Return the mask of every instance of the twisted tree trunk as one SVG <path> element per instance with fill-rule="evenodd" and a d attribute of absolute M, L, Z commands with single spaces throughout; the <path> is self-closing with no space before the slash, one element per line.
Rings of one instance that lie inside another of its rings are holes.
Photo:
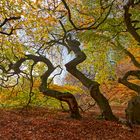
<path fill-rule="evenodd" d="M 75 98 L 72 94 L 68 92 L 64 93 L 58 91 L 52 90 L 48 88 L 47 87 L 47 80 L 50 75 L 54 70 L 55 68 L 51 65 L 52 66 L 48 66 L 48 70 L 41 76 L 41 84 L 39 88 L 41 92 L 45 95 L 58 99 L 58 100 L 66 102 L 68 105 L 71 113 L 71 117 L 75 119 L 79 119 L 81 118 L 81 114 L 80 116 L 78 105 L 77 102 Z"/>
<path fill-rule="evenodd" d="M 122 77 L 124 78 L 119 78 L 119 80 L 118 81 L 129 88 L 130 89 L 136 91 L 138 94 L 138 96 L 133 97 L 128 103 L 128 105 L 126 109 L 126 118 L 128 122 L 130 125 L 130 127 L 132 123 L 140 123 L 140 86 L 134 83 L 129 82 L 128 77 L 130 76 L 134 76 L 140 79 L 140 70 L 130 70 Z M 133 8 L 135 4 L 136 5 L 140 3 L 140 1 L 136 2 L 136 4 L 134 0 L 128 0 L 124 7 L 124 19 L 126 26 L 127 30 L 138 43 L 140 43 L 140 36 L 138 32 L 137 31 L 138 27 L 137 29 L 134 25 L 133 27 L 133 22 L 135 22 L 135 20 L 132 20 L 131 17 L 132 15 L 130 11 L 130 8 Z M 124 52 L 130 57 L 134 65 L 138 68 L 140 68 L 140 64 L 133 55 L 128 50 L 124 48 Z M 118 45 L 122 48 L 123 48 L 120 44 Z"/>
<path fill-rule="evenodd" d="M 137 3 L 136 4 L 134 0 L 128 0 L 125 6 L 124 7 L 124 19 L 126 26 L 127 30 L 138 43 L 140 43 L 140 36 L 138 32 L 137 31 L 137 27 L 136 29 L 134 25 L 133 27 L 133 22 L 136 21 L 131 19 L 132 13 L 131 15 L 130 9 L 132 6 L 132 9 L 135 3 L 136 5 L 140 3 L 140 1 Z M 135 91 L 140 95 L 140 86 L 135 84 L 128 81 L 128 77 L 131 76 L 136 76 L 139 80 L 140 78 L 140 70 L 131 70 L 129 71 L 125 74 L 123 78 L 119 78 L 119 82 L 131 89 Z M 136 59 L 133 54 L 126 49 L 121 46 L 121 44 L 118 44 L 131 59 L 131 60 L 136 67 L 139 68 L 140 68 L 140 64 Z"/>
<path fill-rule="evenodd" d="M 79 112 L 79 110 L 77 102 L 75 98 L 71 93 L 67 92 L 68 93 L 63 93 L 58 91 L 52 90 L 47 87 L 47 82 L 48 78 L 50 75 L 55 69 L 55 68 L 50 61 L 50 60 L 42 56 L 28 55 L 26 55 L 25 58 L 22 58 L 15 63 L 14 64 L 10 64 L 9 69 L 9 70 L 13 69 L 16 74 L 20 73 L 21 72 L 20 67 L 24 61 L 25 62 L 27 60 L 33 60 L 36 65 L 38 62 L 42 62 L 45 63 L 48 68 L 48 69 L 41 77 L 41 83 L 39 88 L 40 92 L 42 92 L 44 95 L 52 97 L 58 99 L 58 100 L 66 102 L 68 105 L 71 113 L 71 117 L 77 119 L 81 118 L 81 116 Z"/>
<path fill-rule="evenodd" d="M 90 90 L 90 94 L 92 98 L 96 101 L 99 107 L 104 118 L 104 119 L 109 120 L 117 120 L 117 119 L 113 114 L 110 106 L 107 99 L 103 96 L 103 93 L 102 95 L 99 88 L 100 84 L 98 82 L 94 81 L 93 81 L 88 78 L 81 72 L 76 68 L 78 64 L 82 63 L 86 58 L 86 57 L 85 53 L 81 51 L 80 46 L 79 48 L 80 44 L 79 41 L 75 40 L 67 40 L 68 47 L 73 51 L 76 57 L 77 58 L 75 58 L 66 64 L 65 65 L 68 72 L 69 72 L 79 80 L 83 83 L 82 84 Z"/>

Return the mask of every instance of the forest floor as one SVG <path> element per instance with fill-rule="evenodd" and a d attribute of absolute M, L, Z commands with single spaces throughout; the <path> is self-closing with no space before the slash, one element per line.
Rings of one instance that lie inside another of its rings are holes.
<path fill-rule="evenodd" d="M 95 119 L 99 112 L 98 110 L 95 106 L 93 109 L 87 112 L 81 114 L 83 118 L 80 120 L 75 120 L 70 118 L 68 113 L 64 112 L 56 111 L 49 110 L 44 108 L 34 108 L 30 109 L 27 111 L 22 111 L 22 112 L 18 109 L 17 109 L 10 110 L 0 109 L 0 140 L 140 140 L 140 126 L 135 125 L 134 127 L 133 125 L 133 131 L 129 131 L 124 125 L 113 122 Z M 115 114 L 120 117 L 124 117 L 124 107 L 115 107 L 114 105 L 113 109 Z"/>

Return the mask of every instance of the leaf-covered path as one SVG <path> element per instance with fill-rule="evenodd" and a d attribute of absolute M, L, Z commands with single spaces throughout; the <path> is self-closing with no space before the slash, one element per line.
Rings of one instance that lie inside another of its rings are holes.
<path fill-rule="evenodd" d="M 80 120 L 74 120 L 69 118 L 67 113 L 57 112 L 48 111 L 48 110 L 41 108 L 37 108 L 35 109 L 31 109 L 30 111 L 21 113 L 19 110 L 0 110 L 0 140 L 140 140 L 140 127 L 136 126 L 134 128 L 134 132 L 131 132 L 128 130 L 123 126 L 114 122 L 95 120 L 95 116 L 93 116 L 93 112 L 91 113 L 87 113 L 83 114 L 83 119 L 79 121 Z"/>

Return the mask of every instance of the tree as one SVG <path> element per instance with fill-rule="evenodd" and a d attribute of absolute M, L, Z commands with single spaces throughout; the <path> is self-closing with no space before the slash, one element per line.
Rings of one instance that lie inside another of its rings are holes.
<path fill-rule="evenodd" d="M 72 53 L 76 56 L 74 59 L 65 64 L 66 70 L 79 80 L 86 88 L 88 88 L 92 97 L 97 103 L 105 120 L 119 120 L 114 115 L 107 100 L 100 90 L 100 84 L 97 80 L 88 78 L 77 68 L 82 62 L 86 60 L 88 53 L 85 53 L 84 46 L 94 45 L 94 47 L 100 49 L 103 57 L 104 63 L 108 63 L 101 72 L 108 73 L 111 72 L 106 70 L 111 67 L 110 62 L 111 59 L 107 57 L 109 52 L 112 52 L 114 48 L 121 48 L 121 42 L 125 43 L 132 38 L 123 30 L 126 27 L 136 40 L 139 42 L 137 32 L 138 28 L 135 28 L 135 34 L 132 30 L 132 26 L 129 12 L 129 8 L 138 4 L 138 2 L 131 4 L 130 3 L 122 8 L 124 4 L 123 2 L 115 1 L 106 1 L 100 0 L 91 3 L 91 0 L 83 1 L 72 1 L 60 0 L 49 1 L 39 0 L 33 1 L 29 0 L 16 2 L 7 2 L 3 0 L 1 6 L 3 7 L 0 26 L 1 32 L 1 54 L 2 52 L 0 70 L 1 68 L 1 86 L 6 87 L 10 85 L 6 85 L 7 81 L 15 79 L 15 81 L 12 87 L 20 83 L 20 77 L 30 80 L 30 88 L 29 92 L 32 93 L 33 88 L 34 77 L 40 77 L 40 83 L 39 90 L 44 94 L 55 98 L 61 101 L 65 101 L 69 106 L 72 118 L 79 118 L 81 117 L 79 112 L 77 103 L 74 96 L 70 93 L 64 93 L 50 89 L 48 85 L 49 84 L 48 79 L 56 69 L 61 67 L 60 63 L 62 56 L 65 60 L 66 52 L 66 48 L 68 53 Z M 122 83 L 126 82 L 128 75 L 133 75 L 140 76 L 135 72 L 131 72 L 126 76 L 118 81 Z M 35 72 L 35 65 L 43 62 L 43 66 L 39 72 Z M 128 50 L 123 48 L 124 51 L 132 58 L 134 58 L 132 54 Z M 98 53 L 93 53 L 97 59 L 99 58 Z M 100 74 L 103 78 L 103 74 L 97 70 L 96 73 Z M 124 9 L 124 13 L 125 21 L 122 17 Z M 13 7 L 14 8 L 8 11 L 9 7 Z M 136 59 L 132 59 L 136 63 Z M 94 49 L 90 50 L 94 52 Z M 93 70 L 94 68 L 96 65 L 93 66 Z M 98 43 L 95 42 L 96 39 Z M 104 50 L 104 53 L 101 51 Z"/>
<path fill-rule="evenodd" d="M 128 2 L 124 7 L 124 20 L 128 31 L 137 42 L 140 43 L 140 36 L 138 32 L 136 31 L 140 28 L 137 27 L 136 29 L 135 25 L 132 24 L 137 20 L 133 20 L 129 17 L 131 17 L 131 14 L 129 12 L 130 7 L 133 7 L 139 4 L 139 2 L 134 3 L 136 2 L 134 1 L 128 1 Z M 135 76 L 139 79 L 140 79 L 140 72 L 139 70 L 135 70 L 133 71 L 128 71 L 121 80 L 120 78 L 119 81 L 119 82 L 125 85 L 131 89 L 136 91 L 139 95 L 140 90 L 140 86 L 137 85 L 129 82 L 127 80 L 130 75 Z M 132 53 L 125 49 L 124 48 L 125 53 L 130 57 L 133 63 L 136 67 L 140 68 L 140 64 L 139 63 L 133 55 Z"/>
<path fill-rule="evenodd" d="M 123 84 L 129 88 L 137 92 L 138 94 L 139 95 L 133 98 L 129 101 L 128 106 L 126 110 L 126 116 L 130 124 L 135 123 L 140 123 L 140 114 L 139 110 L 140 104 L 140 97 L 139 99 L 140 91 L 140 86 L 134 83 L 129 82 L 128 78 L 130 77 L 128 76 L 134 76 L 140 79 L 140 71 L 139 69 L 137 70 L 131 70 L 127 72 L 126 73 L 123 78 L 119 78 L 119 82 Z M 137 5 L 139 8 L 140 2 L 140 1 L 130 0 L 129 0 L 124 7 L 124 19 L 126 26 L 127 30 L 138 43 L 140 43 L 140 37 L 139 32 L 138 30 L 140 29 L 139 26 L 139 21 L 135 19 L 137 19 L 137 17 L 136 16 L 134 21 L 131 17 L 133 13 L 134 14 L 137 12 Z M 131 52 L 130 52 L 126 49 L 124 49 L 125 53 L 131 58 L 131 60 L 136 67 L 139 68 L 140 68 L 140 64 Z M 131 15 L 130 11 L 131 7 L 134 11 L 134 13 L 133 10 Z"/>
<path fill-rule="evenodd" d="M 27 3 L 25 2 L 18 4 L 22 7 L 19 8 L 24 8 L 24 10 L 19 14 L 23 14 L 22 17 L 24 18 L 21 25 L 22 27 L 21 33 L 18 34 L 18 30 L 17 32 L 13 32 L 13 26 L 11 29 L 10 34 L 2 30 L 4 30 L 4 26 L 7 27 L 11 20 L 14 21 L 18 19 L 20 19 L 20 17 L 14 17 L 10 15 L 10 17 L 2 18 L 3 21 L 0 26 L 2 31 L 1 32 L 3 41 L 1 45 L 1 53 L 3 54 L 1 57 L 1 63 L 0 67 L 1 73 L 1 85 L 3 88 L 14 87 L 18 84 L 20 84 L 19 79 L 22 77 L 28 79 L 30 82 L 30 88 L 29 92 L 31 93 L 33 92 L 34 72 L 34 66 L 38 63 L 43 63 L 47 66 L 47 70 L 43 69 L 44 70 L 43 74 L 37 74 L 41 77 L 41 82 L 39 87 L 40 91 L 41 92 L 46 95 L 49 96 L 53 97 L 61 101 L 67 102 L 71 112 L 71 117 L 75 118 L 79 118 L 81 117 L 79 113 L 78 106 L 74 96 L 70 93 L 62 93 L 58 91 L 52 90 L 48 88 L 48 78 L 53 71 L 60 66 L 53 66 L 53 65 L 49 59 L 48 59 L 39 52 L 43 48 L 45 50 L 43 51 L 48 51 L 48 48 L 44 48 L 42 47 L 46 44 L 50 47 L 50 46 L 54 45 L 52 41 L 48 42 L 42 40 L 49 36 L 46 32 L 41 38 L 38 36 L 38 32 L 44 32 L 48 30 L 52 30 L 52 29 L 51 25 L 53 25 L 55 21 L 54 20 L 52 16 L 47 14 L 44 19 L 42 12 L 41 17 L 36 17 L 40 15 L 36 12 L 37 8 L 32 5 L 32 2 L 28 1 Z M 52 23 L 48 28 L 49 29 L 42 28 L 44 24 L 40 24 L 40 20 L 45 20 L 45 18 Z M 11 5 L 11 7 L 16 5 L 17 3 L 16 4 L 11 2 L 12 3 L 7 3 L 6 7 L 4 12 L 8 10 L 7 7 Z M 14 81 L 15 78 L 16 82 L 13 82 L 11 84 L 7 84 L 7 81 L 13 80 Z M 13 36 L 15 40 L 9 41 L 9 39 L 13 38 Z M 6 1 L 2 1 L 3 7 Z M 51 7 L 49 4 L 52 4 L 48 2 L 48 8 Z M 11 13 L 13 12 L 17 12 L 15 8 Z M 33 18 L 35 18 L 34 17 L 38 19 L 36 22 Z M 21 38 L 22 35 L 25 35 L 25 38 Z M 30 12 L 30 7 L 34 11 Z M 42 6 L 41 1 L 39 1 L 40 5 L 41 6 Z M 41 41 L 41 45 L 40 47 L 39 41 Z M 30 64 L 25 62 L 30 61 Z M 34 46 L 32 48 L 28 47 L 30 46 Z M 20 48 L 21 47 L 22 51 L 20 51 L 19 51 Z M 7 39 L 5 36 L 2 35 L 7 35 Z M 49 12 L 49 10 L 47 9 L 45 10 Z M 30 30 L 32 33 L 34 34 L 30 34 Z M 7 46 L 9 47 L 7 52 Z M 15 47 L 19 47 L 16 50 Z M 20 54 L 17 54 L 18 50 Z M 29 64 L 30 68 L 27 68 Z M 20 46 L 17 46 L 19 44 Z"/>

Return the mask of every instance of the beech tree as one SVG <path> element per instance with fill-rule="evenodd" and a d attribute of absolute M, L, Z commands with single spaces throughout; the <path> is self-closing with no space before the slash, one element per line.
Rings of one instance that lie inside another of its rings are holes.
<path fill-rule="evenodd" d="M 76 99 L 70 92 L 65 93 L 50 89 L 49 86 L 49 78 L 57 68 L 62 69 L 58 59 L 61 57 L 65 58 L 67 49 L 67 53 L 73 53 L 75 57 L 65 64 L 66 70 L 79 80 L 89 91 L 91 96 L 97 103 L 104 119 L 116 121 L 117 119 L 112 112 L 111 108 L 107 99 L 100 91 L 100 84 L 97 80 L 88 78 L 85 74 L 81 72 L 78 66 L 86 60 L 88 55 L 84 50 L 84 47 L 90 45 L 96 47 L 95 39 L 101 38 L 103 39 L 98 41 L 99 45 L 105 47 L 106 56 L 111 49 L 118 48 L 122 49 L 127 55 L 129 55 L 134 64 L 139 67 L 139 64 L 135 58 L 122 44 L 133 38 L 140 43 L 138 31 L 140 29 L 134 25 L 139 25 L 139 22 L 131 20 L 131 14 L 129 13 L 129 9 L 139 5 L 139 1 L 120 2 L 116 0 L 109 1 L 99 0 L 95 2 L 89 0 L 85 1 L 63 0 L 55 0 L 51 1 L 45 0 L 28 0 L 26 1 L 16 0 L 9 2 L 2 0 L 0 6 L 2 7 L 0 29 L 1 42 L 0 71 L 0 85 L 4 88 L 13 87 L 20 83 L 20 78 L 25 78 L 30 81 L 30 88 L 29 92 L 32 93 L 34 80 L 35 76 L 40 77 L 40 82 L 39 89 L 45 96 L 49 96 L 65 102 L 68 104 L 71 113 L 71 117 L 75 118 L 79 118 L 81 117 Z M 139 71 L 130 71 L 121 79 L 118 81 L 130 88 L 139 91 L 139 87 L 127 81 L 128 75 L 136 75 L 139 79 Z M 42 64 L 42 69 L 38 68 L 40 72 L 36 73 L 35 71 L 37 64 Z M 132 36 L 131 38 L 127 33 L 128 31 Z M 12 80 L 11 84 L 7 83 Z M 64 49 L 66 53 L 62 53 Z M 98 54 L 94 57 L 98 58 Z M 58 74 L 54 74 L 55 78 Z M 138 11 L 134 11 L 135 14 Z M 126 39 L 127 36 L 130 39 Z M 100 53 L 102 53 L 103 47 Z M 124 15 L 124 18 L 121 16 Z M 107 58 L 105 62 L 107 62 Z"/>

